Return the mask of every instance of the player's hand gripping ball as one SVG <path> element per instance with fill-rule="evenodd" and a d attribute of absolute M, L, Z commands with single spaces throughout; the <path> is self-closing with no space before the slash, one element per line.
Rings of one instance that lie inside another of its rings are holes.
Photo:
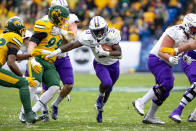
<path fill-rule="evenodd" d="M 101 45 L 103 50 L 106 51 L 110 52 L 113 51 L 112 47 L 108 45 L 104 44 Z"/>

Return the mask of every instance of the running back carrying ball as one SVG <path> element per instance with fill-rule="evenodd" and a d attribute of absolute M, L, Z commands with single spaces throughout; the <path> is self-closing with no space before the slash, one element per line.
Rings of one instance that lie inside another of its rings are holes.
<path fill-rule="evenodd" d="M 104 51 L 108 51 L 111 52 L 113 50 L 111 46 L 105 44 L 101 44 L 102 47 Z"/>

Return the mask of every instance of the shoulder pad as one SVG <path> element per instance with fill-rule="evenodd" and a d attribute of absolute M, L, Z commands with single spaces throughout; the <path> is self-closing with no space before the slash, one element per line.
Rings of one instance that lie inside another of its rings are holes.
<path fill-rule="evenodd" d="M 42 20 L 37 20 L 35 23 L 34 32 L 48 32 L 48 31 L 52 25 L 52 23 L 47 20 L 44 20 L 40 19 Z"/>
<path fill-rule="evenodd" d="M 78 41 L 82 44 L 87 46 L 91 46 L 89 45 L 93 44 L 94 40 L 91 34 L 90 30 L 84 30 L 79 36 Z"/>
<path fill-rule="evenodd" d="M 109 28 L 108 33 L 106 37 L 106 41 L 107 41 L 111 44 L 118 44 L 120 42 L 121 38 L 121 36 L 120 31 L 114 28 Z"/>
<path fill-rule="evenodd" d="M 178 27 L 180 26 L 170 26 L 172 27 L 167 28 L 165 32 L 166 32 L 167 36 L 168 35 L 174 40 L 178 39 L 178 35 L 182 30 L 182 29 Z"/>
<path fill-rule="evenodd" d="M 14 44 L 20 48 L 21 48 L 22 44 L 23 44 L 23 40 L 21 36 L 15 33 L 11 32 L 9 34 L 10 39 L 9 37 L 10 41 L 8 41 Z"/>

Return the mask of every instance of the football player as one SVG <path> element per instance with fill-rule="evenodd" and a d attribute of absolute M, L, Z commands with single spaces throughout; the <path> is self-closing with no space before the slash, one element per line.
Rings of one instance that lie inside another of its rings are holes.
<path fill-rule="evenodd" d="M 171 55 L 176 55 L 182 52 L 187 51 L 189 52 L 185 52 L 183 57 L 181 59 L 181 61 L 180 61 L 183 72 L 185 73 L 188 78 L 191 85 L 191 87 L 184 93 L 183 97 L 180 102 L 178 106 L 169 116 L 171 119 L 178 123 L 182 122 L 180 117 L 183 110 L 185 106 L 189 103 L 195 98 L 196 94 L 196 60 L 195 62 L 196 57 L 196 53 L 195 51 L 196 47 L 196 43 L 194 40 L 193 42 L 187 43 L 180 46 L 176 48 L 166 48 L 166 47 L 162 49 L 162 52 L 168 53 Z M 183 25 L 184 31 L 190 39 L 194 38 L 196 33 L 196 14 L 187 14 L 183 20 Z M 195 111 L 188 117 L 188 121 L 192 122 L 196 122 L 196 111 Z M 192 51 L 189 51 L 190 50 Z"/>
<path fill-rule="evenodd" d="M 67 52 L 66 53 L 62 53 L 58 55 L 56 61 L 55 60 L 55 65 L 56 69 L 59 74 L 61 80 L 64 86 L 61 88 L 60 93 L 56 99 L 52 104 L 51 109 L 52 107 L 52 117 L 55 121 L 58 117 L 58 106 L 65 97 L 67 96 L 67 100 L 70 101 L 70 96 L 68 95 L 71 91 L 73 87 L 74 80 L 73 75 L 73 69 L 71 64 L 70 59 Z M 69 16 L 68 23 L 65 23 L 64 28 L 65 29 L 59 30 L 55 30 L 55 28 L 53 29 L 53 33 L 57 35 L 62 35 L 63 37 L 67 42 L 73 40 L 75 37 L 77 33 L 77 24 L 79 21 L 78 17 L 74 14 L 69 14 Z M 51 7 L 56 5 L 60 5 L 68 9 L 68 4 L 66 0 L 52 0 L 51 5 Z M 49 88 L 43 84 L 43 90 L 47 90 Z M 44 114 L 48 114 L 48 112 L 47 107 L 43 112 Z M 48 20 L 48 16 L 44 16 L 43 18 L 44 20 Z M 49 121 L 49 117 L 48 117 L 43 121 Z M 64 41 L 63 44 L 66 44 Z"/>
<path fill-rule="evenodd" d="M 119 60 L 117 59 L 121 58 L 121 49 L 119 45 L 120 39 L 121 41 L 120 31 L 116 29 L 112 28 L 108 28 L 106 21 L 100 16 L 95 16 L 90 20 L 89 29 L 91 30 L 84 30 L 82 34 L 81 34 L 76 42 L 70 43 L 62 46 L 56 50 L 50 53 L 48 57 L 52 57 L 62 52 L 66 52 L 72 50 L 72 49 L 80 47 L 84 45 L 90 47 L 94 54 L 95 58 L 93 65 L 97 76 L 100 80 L 101 82 L 99 86 L 99 93 L 98 97 L 96 101 L 96 105 L 95 105 L 97 112 L 97 116 L 96 118 L 98 123 L 102 122 L 102 116 L 103 108 L 107 101 L 112 90 L 113 86 L 119 77 Z M 102 46 L 99 45 L 104 44 L 111 46 L 113 50 L 111 52 L 103 50 Z"/>
<path fill-rule="evenodd" d="M 69 14 L 69 11 L 65 8 L 61 6 L 57 5 L 50 8 L 48 16 L 49 20 L 40 20 L 36 21 L 34 29 L 34 33 L 31 38 L 30 41 L 28 48 L 28 53 L 35 52 L 37 51 L 35 50 L 40 50 L 44 49 L 45 50 L 52 51 L 56 49 L 61 44 L 63 40 L 61 36 L 57 35 L 52 35 L 51 32 L 54 26 L 55 27 L 63 28 L 63 25 L 67 22 Z M 54 96 L 59 89 L 60 85 L 60 78 L 58 73 L 55 68 L 54 63 L 56 59 L 56 56 L 53 57 L 48 59 L 45 54 L 36 54 L 38 55 L 30 60 L 29 59 L 28 68 L 28 75 L 31 76 L 35 77 L 36 81 L 43 82 L 47 87 L 48 85 L 49 89 L 41 95 L 39 101 L 37 101 L 32 110 L 37 113 L 41 108 L 46 106 L 47 104 Z M 31 95 L 31 97 L 34 96 L 35 92 L 36 89 L 34 87 L 30 87 Z"/>
<path fill-rule="evenodd" d="M 150 124 L 164 124 L 166 123 L 158 119 L 155 115 L 158 109 L 167 98 L 169 95 L 174 85 L 174 78 L 172 70 L 172 65 L 177 64 L 180 57 L 178 56 L 172 56 L 167 53 L 165 53 L 160 50 L 164 47 L 177 47 L 184 44 L 186 42 L 192 42 L 194 41 L 194 37 L 193 37 L 195 33 L 190 31 L 194 22 L 195 22 L 195 14 L 187 14 L 183 20 L 183 24 L 177 25 L 170 27 L 164 32 L 159 40 L 153 48 L 150 53 L 148 60 L 148 65 L 149 69 L 152 73 L 154 76 L 156 81 L 155 86 L 151 89 L 141 98 L 140 98 L 133 102 L 133 105 L 136 110 L 140 115 L 144 115 L 144 107 L 147 102 L 151 99 L 152 99 L 152 103 L 149 111 L 146 115 L 143 120 L 143 123 Z M 173 115 L 168 116 L 173 119 Z"/>
<path fill-rule="evenodd" d="M 33 86 L 37 84 L 33 79 L 32 77 L 23 77 L 23 75 L 19 68 L 14 61 L 27 59 L 32 56 L 29 54 L 17 54 L 18 51 L 21 47 L 23 42 L 22 37 L 24 36 L 25 32 L 25 26 L 23 22 L 19 17 L 15 16 L 15 17 L 10 18 L 7 23 L 6 23 L 4 32 L 0 36 L 0 55 L 1 53 L 0 60 L 0 84 L 1 86 L 18 88 L 21 101 L 24 107 L 24 118 L 27 123 L 34 123 L 38 120 L 43 118 L 45 116 L 36 117 L 35 113 L 32 110 L 31 106 L 30 95 L 28 85 Z M 2 68 L 2 67 L 6 62 L 13 73 L 10 72 Z"/>

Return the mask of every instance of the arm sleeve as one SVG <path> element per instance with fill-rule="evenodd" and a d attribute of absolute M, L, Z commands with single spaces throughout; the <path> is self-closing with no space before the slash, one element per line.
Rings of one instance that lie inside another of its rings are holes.
<path fill-rule="evenodd" d="M 37 45 L 41 42 L 41 40 L 45 38 L 46 36 L 47 38 L 47 33 L 45 32 L 38 32 L 34 34 L 33 34 L 30 40 L 31 41 L 35 42 Z"/>
<path fill-rule="evenodd" d="M 7 56 L 11 55 L 9 54 L 16 55 L 17 55 L 18 51 L 16 48 L 12 47 L 8 47 L 8 51 Z"/>

